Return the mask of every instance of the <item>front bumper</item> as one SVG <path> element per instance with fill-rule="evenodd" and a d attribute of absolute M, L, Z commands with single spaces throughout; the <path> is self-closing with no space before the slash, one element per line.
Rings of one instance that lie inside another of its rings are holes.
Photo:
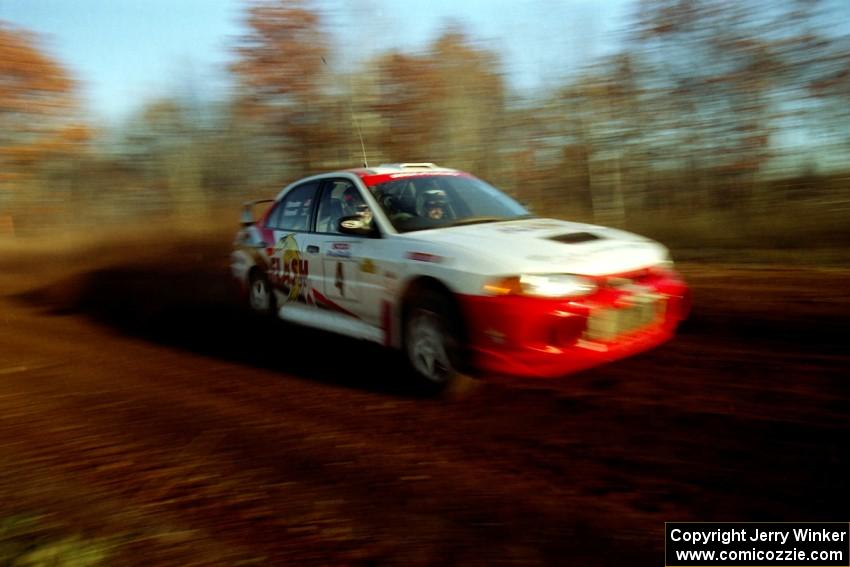
<path fill-rule="evenodd" d="M 573 300 L 559 300 L 514 296 L 460 296 L 460 301 L 467 323 L 467 334 L 471 366 L 485 375 L 507 375 L 548 378 L 558 377 L 630 356 L 658 346 L 673 337 L 676 327 L 688 314 L 690 307 L 689 290 L 678 274 L 669 270 L 643 271 L 638 277 L 601 278 L 599 291 L 593 295 Z"/>

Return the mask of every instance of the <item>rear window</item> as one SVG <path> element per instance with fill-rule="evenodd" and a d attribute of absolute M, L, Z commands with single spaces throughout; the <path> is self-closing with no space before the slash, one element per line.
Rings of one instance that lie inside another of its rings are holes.
<path fill-rule="evenodd" d="M 319 185 L 318 180 L 302 184 L 290 190 L 276 206 L 269 216 L 266 226 L 272 229 L 298 231 L 310 231 L 311 214 L 316 191 Z"/>

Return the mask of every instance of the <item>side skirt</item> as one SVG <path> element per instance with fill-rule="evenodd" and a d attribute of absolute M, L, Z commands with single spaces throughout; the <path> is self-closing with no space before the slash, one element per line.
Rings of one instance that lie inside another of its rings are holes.
<path fill-rule="evenodd" d="M 320 310 L 313 306 L 304 305 L 299 303 L 290 302 L 283 305 L 278 312 L 279 318 L 285 321 L 337 333 L 359 339 L 366 340 L 384 345 L 385 337 L 384 330 L 349 316 L 331 311 Z"/>

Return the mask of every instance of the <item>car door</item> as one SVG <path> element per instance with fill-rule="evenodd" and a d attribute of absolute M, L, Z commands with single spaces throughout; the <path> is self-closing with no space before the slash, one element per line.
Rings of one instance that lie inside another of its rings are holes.
<path fill-rule="evenodd" d="M 269 262 L 268 277 L 276 295 L 277 305 L 283 309 L 290 305 L 315 306 L 312 291 L 321 275 L 316 270 L 320 267 L 317 254 L 318 248 L 317 237 L 313 231 L 313 215 L 317 193 L 320 186 L 320 179 L 302 183 L 290 189 L 267 215 L 263 232 L 267 245 L 266 251 Z"/>
<path fill-rule="evenodd" d="M 351 179 L 343 178 L 327 179 L 323 186 L 316 216 L 316 233 L 319 243 L 321 258 L 321 289 L 313 290 L 318 307 L 356 318 L 371 325 L 378 325 L 380 316 L 375 285 L 380 282 L 377 277 L 379 260 L 375 256 L 378 239 L 367 236 L 344 234 L 339 231 L 338 225 L 340 218 L 362 212 L 372 214 L 359 188 Z"/>

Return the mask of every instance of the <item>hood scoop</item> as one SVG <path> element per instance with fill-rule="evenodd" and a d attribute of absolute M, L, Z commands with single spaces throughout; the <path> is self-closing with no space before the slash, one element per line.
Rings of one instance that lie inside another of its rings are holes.
<path fill-rule="evenodd" d="M 552 237 L 548 238 L 551 240 L 567 244 L 577 244 L 591 241 L 600 240 L 604 238 L 595 234 L 587 232 L 575 232 Z"/>

